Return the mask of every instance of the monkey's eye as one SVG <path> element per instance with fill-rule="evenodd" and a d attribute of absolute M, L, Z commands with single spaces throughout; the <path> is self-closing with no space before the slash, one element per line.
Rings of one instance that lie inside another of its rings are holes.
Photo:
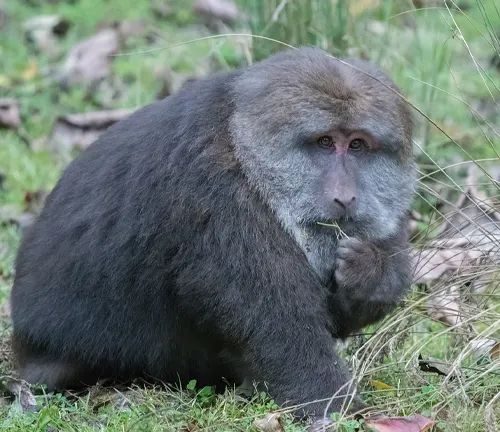
<path fill-rule="evenodd" d="M 351 141 L 349 145 L 349 149 L 356 151 L 361 150 L 366 147 L 366 144 L 364 140 L 360 139 L 356 139 L 352 141 Z"/>
<path fill-rule="evenodd" d="M 318 139 L 317 143 L 320 147 L 325 148 L 332 148 L 334 143 L 333 142 L 332 138 L 328 136 L 323 136 Z"/>

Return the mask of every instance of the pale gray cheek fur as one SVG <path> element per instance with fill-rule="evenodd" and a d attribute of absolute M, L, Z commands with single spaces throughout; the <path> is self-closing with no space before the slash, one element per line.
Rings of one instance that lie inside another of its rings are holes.
<path fill-rule="evenodd" d="M 404 166 L 398 165 L 386 157 L 378 157 L 370 161 L 370 165 L 364 167 L 362 176 L 359 181 L 362 193 L 358 204 L 359 220 L 366 220 L 364 233 L 370 240 L 383 240 L 395 234 L 400 219 L 410 207 L 414 194 L 416 182 L 416 172 L 415 167 L 411 162 Z"/>

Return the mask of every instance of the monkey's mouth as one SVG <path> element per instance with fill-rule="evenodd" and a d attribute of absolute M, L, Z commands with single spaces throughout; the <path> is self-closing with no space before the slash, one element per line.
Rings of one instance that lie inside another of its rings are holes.
<path fill-rule="evenodd" d="M 322 228 L 328 230 L 329 228 L 333 232 L 337 234 L 346 234 L 354 229 L 356 225 L 356 221 L 351 218 L 342 217 L 337 219 L 326 219 L 316 220 L 312 225 L 318 228 Z"/>
<path fill-rule="evenodd" d="M 315 224 L 326 226 L 339 227 L 346 226 L 351 224 L 354 222 L 352 217 L 348 217 L 342 216 L 341 217 L 335 218 L 331 218 L 319 219 L 315 221 Z"/>

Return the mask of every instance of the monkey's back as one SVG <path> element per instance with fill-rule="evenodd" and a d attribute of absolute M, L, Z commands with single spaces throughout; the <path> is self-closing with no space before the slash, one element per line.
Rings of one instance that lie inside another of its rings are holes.
<path fill-rule="evenodd" d="M 183 266 L 188 268 L 194 245 L 207 216 L 204 199 L 210 195 L 209 185 L 203 168 L 214 156 L 213 143 L 220 144 L 214 124 L 224 128 L 227 110 L 227 76 L 191 84 L 179 94 L 142 109 L 110 129 L 67 168 L 48 198 L 39 218 L 25 234 L 16 263 L 16 274 L 11 298 L 15 349 L 21 364 L 24 357 L 35 353 L 116 368 L 116 359 L 123 359 L 125 374 L 138 372 L 167 377 L 168 371 L 158 370 L 158 365 L 169 366 L 165 360 L 173 352 L 180 356 L 183 351 L 194 350 L 187 339 L 180 345 L 183 334 L 189 334 L 188 321 L 179 319 L 180 311 L 175 306 L 178 287 L 174 284 Z M 236 180 L 222 167 L 220 178 L 227 177 L 227 184 Z M 192 127 L 207 132 L 192 134 Z M 224 180 L 220 192 L 224 195 Z M 210 198 L 216 207 L 218 200 Z M 217 350 L 217 340 L 211 343 Z M 200 354 L 200 366 L 205 361 Z"/>

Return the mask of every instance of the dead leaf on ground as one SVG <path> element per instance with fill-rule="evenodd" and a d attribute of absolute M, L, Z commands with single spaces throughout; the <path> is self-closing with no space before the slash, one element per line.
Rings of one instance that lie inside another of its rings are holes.
<path fill-rule="evenodd" d="M 494 360 L 500 360 L 500 342 L 496 342 L 494 346 L 491 349 L 489 353 L 491 358 Z"/>
<path fill-rule="evenodd" d="M 463 312 L 462 293 L 459 285 L 449 285 L 445 282 L 439 284 L 430 284 L 431 293 L 427 301 L 427 311 L 429 315 L 433 319 L 449 326 L 457 326 L 463 323 L 465 318 Z"/>
<path fill-rule="evenodd" d="M 24 197 L 24 210 L 26 213 L 30 213 L 35 215 L 39 215 L 43 207 L 45 200 L 49 193 L 47 190 L 39 189 L 38 190 L 26 191 Z"/>
<path fill-rule="evenodd" d="M 152 2 L 151 9 L 152 11 L 155 16 L 160 19 L 164 19 L 170 17 L 175 12 L 174 10 L 166 1 L 162 0 L 157 0 Z"/>
<path fill-rule="evenodd" d="M 268 413 L 264 418 L 255 420 L 253 423 L 253 427 L 262 432 L 285 432 L 282 424 L 281 417 L 280 413 Z"/>
<path fill-rule="evenodd" d="M 99 32 L 93 36 L 79 43 L 72 48 L 68 54 L 64 63 L 54 75 L 55 80 L 65 87 L 71 86 L 73 84 L 82 84 L 90 87 L 94 86 L 111 75 L 111 69 L 112 55 L 117 53 L 119 49 L 119 35 L 116 30 L 107 28 Z"/>
<path fill-rule="evenodd" d="M 33 214 L 25 212 L 21 214 L 16 207 L 12 205 L 6 205 L 0 207 L 0 225 L 16 225 L 23 229 L 29 226 L 34 222 L 35 218 Z"/>
<path fill-rule="evenodd" d="M 101 83 L 111 77 L 111 66 L 114 55 L 127 44 L 128 40 L 135 37 L 147 37 L 150 27 L 145 20 L 125 20 L 123 21 L 103 21 L 98 24 L 96 34 L 80 42 L 69 51 L 64 62 L 52 76 L 62 86 L 66 88 L 74 84 L 81 84 L 87 86 L 88 90 L 93 90 Z"/>
<path fill-rule="evenodd" d="M 29 384 L 25 381 L 20 379 L 9 376 L 2 376 L 0 379 L 0 385 L 3 392 L 8 393 L 14 396 L 16 401 L 19 405 L 23 412 L 37 412 L 39 409 L 35 398 L 31 392 Z"/>
<path fill-rule="evenodd" d="M 460 371 L 453 368 L 447 363 L 441 360 L 430 357 L 424 357 L 420 354 L 418 359 L 420 371 L 426 372 L 435 373 L 442 376 L 448 376 L 452 379 L 454 379 L 461 375 Z"/>
<path fill-rule="evenodd" d="M 57 39 L 65 36 L 71 25 L 69 21 L 57 15 L 42 15 L 30 19 L 24 22 L 23 26 L 27 41 L 34 44 L 39 50 L 52 57 L 59 55 L 60 51 L 57 45 Z"/>
<path fill-rule="evenodd" d="M 473 250 L 467 250 L 466 247 L 468 242 L 464 241 L 461 246 L 465 247 L 453 247 L 457 242 L 449 241 L 451 242 L 432 242 L 423 250 L 414 255 L 415 269 L 413 282 L 418 283 L 426 283 L 434 281 L 438 279 L 450 270 L 456 270 L 468 266 L 472 266 L 482 255 L 481 251 Z"/>
<path fill-rule="evenodd" d="M 10 98 L 0 98 L 0 128 L 17 128 L 21 126 L 20 110 L 19 103 L 16 99 Z"/>
<path fill-rule="evenodd" d="M 193 11 L 198 14 L 202 15 L 207 21 L 220 20 L 225 24 L 230 25 L 242 18 L 242 16 L 235 3 L 228 0 L 197 0 L 193 6 Z"/>
<path fill-rule="evenodd" d="M 470 341 L 471 353 L 477 358 L 485 356 L 489 356 L 493 359 L 495 355 L 495 346 L 498 346 L 498 358 L 500 358 L 500 343 L 493 339 L 487 338 L 475 338 Z"/>
<path fill-rule="evenodd" d="M 490 252 L 493 248 L 493 253 L 498 253 L 498 242 L 496 249 L 493 240 L 500 240 L 500 214 L 491 200 L 475 186 L 469 186 L 453 206 L 450 212 L 446 213 L 446 222 L 442 227 L 439 237 L 445 239 L 461 239 L 465 238 L 474 246 L 480 250 Z M 477 182 L 475 175 L 467 181 L 473 184 Z"/>
<path fill-rule="evenodd" d="M 416 415 L 404 417 L 381 418 L 373 419 L 365 419 L 366 424 L 373 430 L 379 432 L 424 432 L 429 431 L 434 424 L 434 421 L 421 415 L 417 414 Z"/>
<path fill-rule="evenodd" d="M 468 186 L 454 205 L 450 205 L 448 210 L 442 211 L 447 218 L 440 228 L 437 239 L 429 243 L 421 251 L 415 251 L 413 257 L 415 269 L 414 282 L 427 284 L 430 292 L 428 307 L 430 316 L 448 325 L 462 324 L 465 314 L 465 300 L 471 300 L 470 294 L 482 293 L 495 277 L 495 269 L 500 265 L 500 213 L 496 208 L 494 202 L 474 186 Z M 477 185 L 476 170 L 470 170 L 467 185 Z"/>
<path fill-rule="evenodd" d="M 130 115 L 135 109 L 121 109 L 119 110 L 99 111 L 61 116 L 56 119 L 51 132 L 48 145 L 51 150 L 58 153 L 68 153 L 74 148 L 83 150 L 92 144 L 108 127 Z"/>

